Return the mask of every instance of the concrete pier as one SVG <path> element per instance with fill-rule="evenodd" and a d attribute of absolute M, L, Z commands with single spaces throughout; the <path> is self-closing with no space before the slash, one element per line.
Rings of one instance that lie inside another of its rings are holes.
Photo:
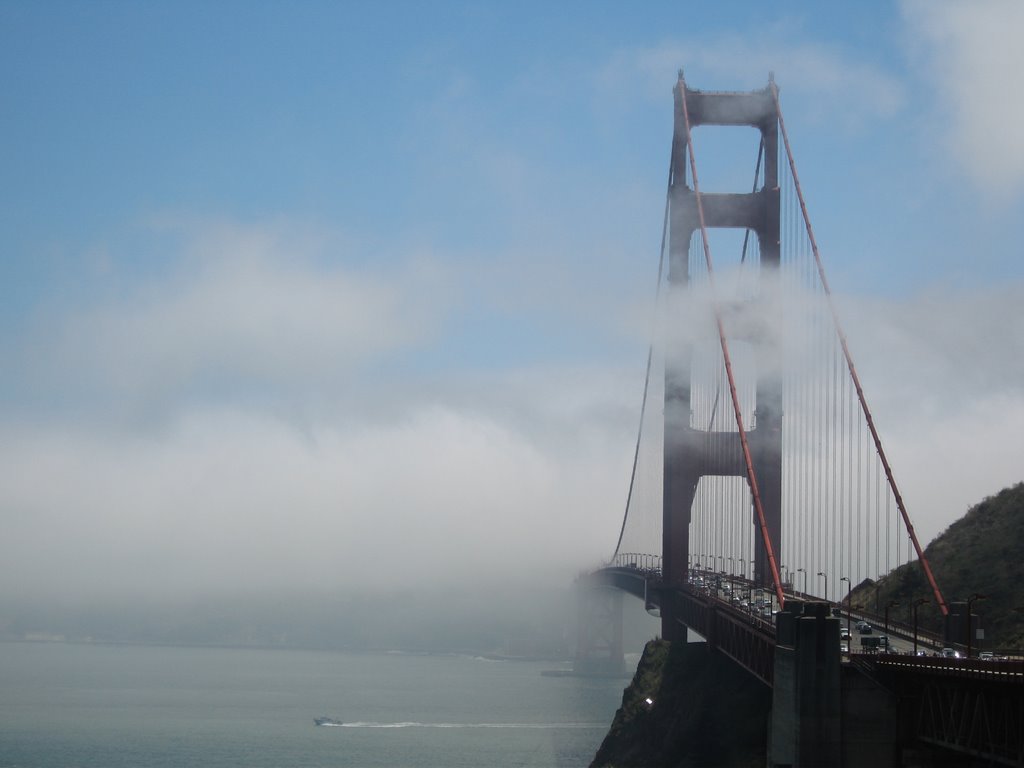
<path fill-rule="evenodd" d="M 768 765 L 778 767 L 841 766 L 842 747 L 839 620 L 829 615 L 827 603 L 802 603 L 792 600 L 778 617 Z"/>

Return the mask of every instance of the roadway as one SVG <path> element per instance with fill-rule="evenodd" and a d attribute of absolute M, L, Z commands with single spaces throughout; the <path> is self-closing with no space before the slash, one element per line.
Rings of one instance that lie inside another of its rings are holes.
<path fill-rule="evenodd" d="M 833 614 L 843 622 L 841 645 L 844 654 L 864 652 L 870 653 L 879 652 L 913 655 L 915 647 L 914 629 L 890 621 L 887 627 L 873 614 L 847 610 L 844 606 L 830 603 Z M 774 616 L 780 610 L 774 590 L 757 587 L 751 580 L 738 576 L 694 569 L 691 573 L 691 587 L 703 594 L 726 604 L 732 609 L 747 614 L 756 622 L 774 625 Z M 939 655 L 945 645 L 940 638 L 930 633 L 919 631 L 915 634 L 917 650 L 929 655 Z M 784 596 L 789 600 L 824 602 L 821 598 L 796 592 L 784 585 Z M 884 636 L 888 647 L 864 648 L 864 639 L 871 645 L 873 640 Z M 858 629 L 859 622 L 867 624 L 871 631 L 863 632 Z M 848 641 L 846 634 L 849 629 Z"/>
<path fill-rule="evenodd" d="M 829 603 L 833 614 L 843 622 L 842 629 L 849 629 L 849 640 L 841 639 L 841 647 L 844 657 L 866 654 L 887 654 L 891 656 L 913 656 L 915 648 L 926 657 L 939 657 L 947 644 L 939 635 L 895 622 L 885 623 L 885 617 L 862 611 L 849 611 L 843 604 Z M 690 590 L 707 598 L 711 598 L 728 610 L 741 613 L 753 624 L 774 633 L 774 618 L 780 608 L 774 590 L 757 586 L 750 580 L 740 576 L 695 568 L 690 571 Z M 660 558 L 646 555 L 652 562 L 626 562 L 613 568 L 621 577 L 628 576 L 637 584 L 615 584 L 647 600 L 647 585 L 660 579 Z M 788 600 L 824 602 L 821 598 L 794 591 L 791 584 L 783 584 L 784 597 Z M 868 638 L 877 638 L 883 636 L 887 639 L 887 648 L 864 648 L 863 641 Z M 871 626 L 871 633 L 858 631 L 857 624 L 862 621 Z M 990 664 L 1005 661 L 1005 659 L 984 660 L 972 659 L 972 663 Z M 968 660 L 956 658 L 948 658 L 941 661 L 957 664 Z"/>

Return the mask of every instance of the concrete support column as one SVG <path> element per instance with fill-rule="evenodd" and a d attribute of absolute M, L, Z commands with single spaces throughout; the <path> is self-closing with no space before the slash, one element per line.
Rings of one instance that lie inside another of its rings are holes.
<path fill-rule="evenodd" d="M 829 615 L 827 603 L 801 604 L 794 600 L 787 603 L 785 612 L 778 616 L 769 753 L 768 765 L 775 767 L 789 766 L 808 768 L 822 766 L 840 766 L 842 761 L 841 692 L 839 638 L 839 620 Z"/>

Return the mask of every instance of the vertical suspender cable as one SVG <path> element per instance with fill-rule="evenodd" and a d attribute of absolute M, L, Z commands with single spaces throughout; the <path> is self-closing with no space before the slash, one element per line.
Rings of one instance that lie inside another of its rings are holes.
<path fill-rule="evenodd" d="M 846 336 L 839 321 L 838 315 L 825 274 L 797 174 L 794 160 L 780 107 L 777 85 L 772 81 L 770 89 L 774 100 L 781 133 L 785 144 L 788 161 L 823 289 L 825 293 L 845 360 L 877 452 L 881 460 L 886 476 L 907 531 L 943 616 L 948 615 L 948 608 L 920 544 L 885 454 L 848 347 Z"/>
<path fill-rule="evenodd" d="M 870 449 L 870 441 L 865 440 L 865 452 L 866 460 L 873 468 L 874 505 L 875 517 L 875 572 L 876 576 L 880 575 L 880 538 L 881 534 L 880 525 L 880 507 L 881 503 L 880 496 L 879 471 L 879 465 L 876 457 L 872 457 Z"/>
<path fill-rule="evenodd" d="M 855 402 L 852 394 L 847 390 L 846 400 L 848 404 L 848 428 L 847 441 L 848 445 L 847 464 L 847 507 L 849 514 L 855 515 L 856 519 L 857 535 L 854 543 L 855 547 L 857 568 L 864 574 L 862 555 L 862 522 L 859 512 L 854 506 L 853 480 L 854 454 L 854 434 Z M 844 385 L 848 383 L 844 376 Z"/>
<path fill-rule="evenodd" d="M 848 505 L 846 495 L 847 483 L 846 466 L 847 430 L 847 377 L 841 377 L 836 380 L 839 387 L 838 396 L 839 410 L 838 451 L 838 508 L 843 511 L 847 518 L 851 521 L 850 525 L 853 532 L 848 543 L 850 553 L 851 571 L 851 577 L 859 580 L 858 561 L 856 557 L 857 551 L 854 543 L 859 532 L 856 526 L 856 521 Z"/>

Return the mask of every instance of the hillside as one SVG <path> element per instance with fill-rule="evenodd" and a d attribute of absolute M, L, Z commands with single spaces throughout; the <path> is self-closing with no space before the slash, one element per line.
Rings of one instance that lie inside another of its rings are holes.
<path fill-rule="evenodd" d="M 950 526 L 926 547 L 925 554 L 947 603 L 964 601 L 972 594 L 983 593 L 988 599 L 973 602 L 973 613 L 980 616 L 986 633 L 986 645 L 990 648 L 1024 648 L 1024 483 L 1019 483 L 983 500 Z M 893 571 L 876 582 L 867 581 L 857 586 L 851 594 L 851 604 L 871 611 L 897 600 L 901 605 L 890 610 L 890 618 L 911 624 L 911 606 L 916 599 L 927 598 L 931 601 L 919 608 L 919 626 L 938 632 L 942 632 L 942 620 L 920 565 L 916 560 Z"/>

